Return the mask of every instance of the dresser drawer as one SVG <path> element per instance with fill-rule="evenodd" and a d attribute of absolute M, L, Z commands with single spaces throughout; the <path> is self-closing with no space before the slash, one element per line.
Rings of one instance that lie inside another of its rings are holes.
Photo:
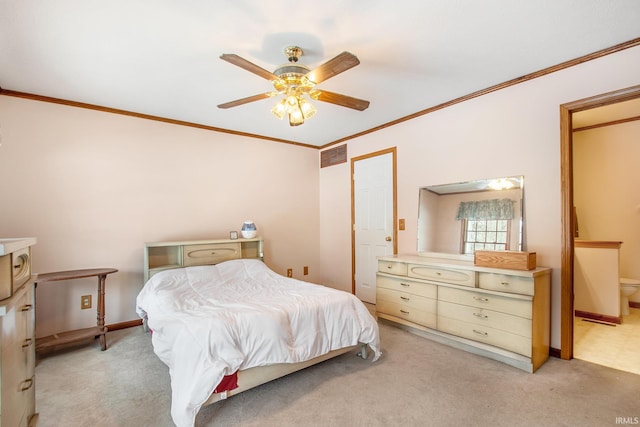
<path fill-rule="evenodd" d="M 396 275 L 407 276 L 407 264 L 398 262 L 391 261 L 379 260 L 378 263 L 378 271 L 390 274 Z"/>
<path fill-rule="evenodd" d="M 528 295 L 534 296 L 534 279 L 525 277 L 480 272 L 479 275 L 479 288 L 504 292 Z"/>
<path fill-rule="evenodd" d="M 197 245 L 185 245 L 183 248 L 183 266 L 214 264 L 233 259 L 237 259 L 241 258 L 241 243 L 236 243 L 209 244 Z"/>
<path fill-rule="evenodd" d="M 438 330 L 458 336 L 502 348 L 522 355 L 527 357 L 531 357 L 532 349 L 531 339 L 529 338 L 496 329 L 442 316 L 438 315 L 437 320 Z"/>
<path fill-rule="evenodd" d="M 506 296 L 502 296 L 468 290 L 451 288 L 452 287 L 439 286 L 438 293 L 438 300 L 480 308 L 484 308 L 525 318 L 532 319 L 532 301 L 527 299 L 517 299 Z"/>
<path fill-rule="evenodd" d="M 426 306 L 425 301 L 421 304 L 422 308 L 409 307 L 407 305 L 394 302 L 383 299 L 377 299 L 376 304 L 376 310 L 379 315 L 388 315 L 430 328 L 435 329 L 436 327 L 436 300 L 430 300 L 430 306 Z"/>
<path fill-rule="evenodd" d="M 14 296 L 15 301 L 12 302 L 7 313 L 0 318 L 0 324 L 2 328 L 2 342 L 0 346 L 2 350 L 2 388 L 1 392 L 2 400 L 2 425 L 26 427 L 29 419 L 35 410 L 35 346 L 33 322 L 35 309 L 33 284 L 31 284 Z"/>
<path fill-rule="evenodd" d="M 409 264 L 407 275 L 410 277 L 448 283 L 472 287 L 476 287 L 476 279 L 477 273 L 474 271 L 465 270 L 447 269 L 416 264 Z"/>
<path fill-rule="evenodd" d="M 416 308 L 436 313 L 436 300 L 432 298 L 428 298 L 404 292 L 397 291 L 384 288 L 377 288 L 376 303 L 381 300 L 402 304 L 411 308 Z"/>
<path fill-rule="evenodd" d="M 532 331 L 532 320 L 525 318 L 482 308 L 474 307 L 442 301 L 438 301 L 437 309 L 439 315 L 452 319 L 462 320 L 466 322 L 512 333 L 518 335 L 526 337 L 530 339 Z"/>
<path fill-rule="evenodd" d="M 430 284 L 413 281 L 398 277 L 391 277 L 380 275 L 378 275 L 376 282 L 377 289 L 385 288 L 390 290 L 399 291 L 434 299 L 437 297 L 437 285 Z"/>

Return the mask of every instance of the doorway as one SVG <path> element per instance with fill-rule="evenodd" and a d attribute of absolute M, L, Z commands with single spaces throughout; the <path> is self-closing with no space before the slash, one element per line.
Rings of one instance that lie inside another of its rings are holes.
<path fill-rule="evenodd" d="M 573 134 L 572 117 L 573 113 L 620 102 L 640 98 L 640 85 L 560 105 L 561 143 L 561 210 L 562 232 L 561 273 L 561 348 L 560 355 L 562 359 L 570 359 L 574 357 L 574 286 L 573 279 L 574 273 L 573 269 L 574 263 L 574 238 L 576 226 L 573 208 L 574 204 L 573 195 Z"/>
<path fill-rule="evenodd" d="M 389 255 L 397 253 L 396 204 L 396 148 L 392 148 L 351 159 L 352 196 L 352 291 L 358 298 L 367 303 L 376 304 L 376 285 L 377 257 Z"/>

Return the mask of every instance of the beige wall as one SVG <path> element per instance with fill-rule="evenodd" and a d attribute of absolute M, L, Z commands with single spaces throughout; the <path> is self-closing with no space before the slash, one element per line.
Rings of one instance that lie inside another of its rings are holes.
<path fill-rule="evenodd" d="M 640 120 L 585 131 L 575 132 L 573 137 L 574 149 L 574 203 L 576 207 L 580 235 L 580 239 L 591 240 L 623 241 L 620 251 L 620 276 L 631 278 L 640 279 L 640 193 L 637 188 L 640 181 Z M 629 298 L 634 301 L 640 301 L 640 294 Z"/>
<path fill-rule="evenodd" d="M 302 266 L 309 266 L 311 280 L 319 280 L 318 151 L 313 149 L 173 125 L 124 116 L 4 96 L 0 96 L 0 237 L 34 236 L 39 240 L 33 250 L 34 272 L 42 272 L 98 267 L 115 267 L 120 272 L 107 278 L 106 312 L 108 324 L 136 319 L 135 298 L 142 285 L 143 242 L 180 239 L 228 238 L 230 230 L 239 230 L 244 219 L 253 219 L 265 241 L 265 260 L 276 272 L 285 273 L 287 268 L 293 268 L 295 277 L 302 278 Z M 80 310 L 80 295 L 92 293 L 95 305 L 97 279 L 84 279 L 38 286 L 37 292 L 37 336 L 95 324 L 95 310 Z"/>
<path fill-rule="evenodd" d="M 561 245 L 560 138 L 559 105 L 598 94 L 640 84 L 640 46 L 498 91 L 359 138 L 348 143 L 348 156 L 355 157 L 396 145 L 398 160 L 398 217 L 406 219 L 406 231 L 399 231 L 399 253 L 416 252 L 418 188 L 423 186 L 502 176 L 525 175 L 526 236 L 529 250 L 537 251 L 538 265 L 552 267 L 552 346 L 560 349 L 560 289 Z M 328 283 L 346 283 L 350 272 L 349 241 L 344 230 L 349 230 L 349 199 L 342 190 L 331 197 L 331 190 L 339 184 L 349 186 L 349 163 L 320 170 L 320 193 L 325 195 L 320 217 L 322 236 L 326 248 L 333 241 L 332 250 L 321 249 L 323 275 Z M 335 210 L 346 213 L 336 219 Z"/>
<path fill-rule="evenodd" d="M 107 282 L 107 324 L 135 319 L 135 297 L 142 285 L 142 242 L 170 239 L 224 237 L 246 218 L 254 219 L 266 241 L 266 262 L 281 273 L 291 266 L 298 278 L 303 264 L 311 267 L 308 279 L 351 291 L 351 233 L 350 162 L 318 170 L 318 154 L 316 150 L 97 112 L 0 96 L 0 128 L 3 138 L 0 150 L 0 237 L 35 236 L 40 240 L 34 251 L 36 272 L 113 265 L 122 271 Z M 477 98 L 350 141 L 347 146 L 349 158 L 396 146 L 398 161 L 398 217 L 406 219 L 406 231 L 399 231 L 399 252 L 416 252 L 418 187 L 498 176 L 524 175 L 528 249 L 538 252 L 538 264 L 552 267 L 552 346 L 560 349 L 560 171 L 559 104 L 639 84 L 640 47 L 634 48 Z M 93 323 L 96 313 L 78 310 L 80 296 L 96 287 L 92 281 L 73 285 L 61 284 L 38 288 L 38 337 L 56 328 Z"/>

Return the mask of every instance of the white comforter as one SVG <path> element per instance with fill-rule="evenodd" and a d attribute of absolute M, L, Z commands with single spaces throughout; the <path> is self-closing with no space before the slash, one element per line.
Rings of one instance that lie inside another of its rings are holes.
<path fill-rule="evenodd" d="M 214 266 L 201 266 L 169 270 L 155 275 L 147 282 L 137 298 L 137 311 L 141 318 L 148 318 L 155 353 L 170 369 L 172 392 L 172 418 L 179 427 L 193 426 L 198 411 L 224 376 L 241 369 L 277 363 L 294 363 L 308 360 L 333 350 L 361 343 L 367 343 L 374 353 L 373 361 L 380 356 L 378 326 L 366 307 L 354 296 L 345 292 L 281 276 L 272 271 L 261 260 L 241 260 L 226 261 Z"/>

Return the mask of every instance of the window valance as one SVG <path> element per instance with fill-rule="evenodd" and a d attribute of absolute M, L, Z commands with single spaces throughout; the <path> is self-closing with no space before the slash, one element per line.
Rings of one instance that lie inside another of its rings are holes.
<path fill-rule="evenodd" d="M 514 218 L 514 201 L 511 199 L 492 199 L 490 200 L 486 200 L 465 202 L 461 202 L 458 211 L 456 219 L 459 220 L 465 219 L 472 220 L 509 220 Z"/>

